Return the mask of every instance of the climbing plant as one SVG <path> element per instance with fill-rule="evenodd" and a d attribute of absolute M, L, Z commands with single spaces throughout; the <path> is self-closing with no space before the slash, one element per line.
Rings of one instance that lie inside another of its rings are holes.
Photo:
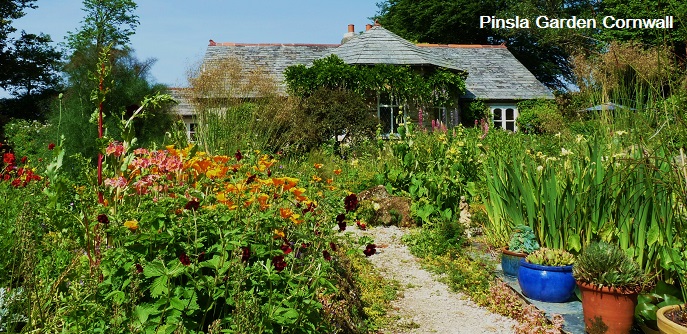
<path fill-rule="evenodd" d="M 294 65 L 287 68 L 284 73 L 287 86 L 291 94 L 301 97 L 308 97 L 321 88 L 350 90 L 364 96 L 373 92 L 390 94 L 402 100 L 419 102 L 423 104 L 428 103 L 437 106 L 448 106 L 454 102 L 454 97 L 462 94 L 465 90 L 465 79 L 468 73 L 439 68 L 423 73 L 409 66 L 379 64 L 371 66 L 361 65 L 349 65 L 335 55 L 331 55 L 325 58 L 315 60 L 312 66 Z"/>

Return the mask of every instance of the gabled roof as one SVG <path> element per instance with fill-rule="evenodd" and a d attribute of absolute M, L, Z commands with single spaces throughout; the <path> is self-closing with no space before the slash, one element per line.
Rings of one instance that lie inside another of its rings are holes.
<path fill-rule="evenodd" d="M 505 46 L 497 45 L 452 45 L 418 44 L 418 47 L 430 50 L 455 66 L 468 72 L 466 83 L 467 90 L 463 98 L 476 98 L 494 100 L 529 99 L 536 99 L 541 98 L 552 99 L 553 95 L 549 89 L 539 81 L 534 76 L 526 67 L 519 62 Z"/>
<path fill-rule="evenodd" d="M 335 54 L 349 64 L 389 64 L 419 66 L 438 66 L 467 72 L 466 86 L 467 92 L 463 97 L 490 100 L 511 100 L 545 98 L 553 99 L 551 91 L 534 77 L 512 54 L 505 46 L 493 45 L 459 45 L 413 44 L 396 35 L 380 26 L 374 26 L 369 30 L 355 36 L 343 44 L 259 44 L 237 43 L 210 43 L 205 54 L 204 63 L 208 64 L 230 58 L 237 58 L 248 70 L 261 68 L 273 76 L 279 84 L 280 93 L 286 93 L 283 72 L 287 67 L 298 64 L 311 65 L 314 60 Z"/>
<path fill-rule="evenodd" d="M 375 26 L 370 29 L 356 36 L 340 46 L 330 51 L 348 64 L 370 65 L 379 64 L 405 65 L 418 66 L 434 66 L 460 70 L 449 63 L 429 50 L 417 46 L 380 26 Z"/>

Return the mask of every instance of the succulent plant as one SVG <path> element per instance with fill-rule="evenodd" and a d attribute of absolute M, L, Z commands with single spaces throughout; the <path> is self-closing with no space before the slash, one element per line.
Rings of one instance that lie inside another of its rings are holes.
<path fill-rule="evenodd" d="M 526 257 L 526 261 L 533 264 L 548 266 L 568 266 L 573 264 L 575 260 L 572 254 L 564 250 L 560 249 L 556 249 L 540 248 L 540 249 L 530 254 Z"/>
<path fill-rule="evenodd" d="M 639 266 L 621 249 L 617 246 L 604 242 L 595 242 L 586 247 L 576 261 L 573 267 L 573 275 L 576 280 L 599 287 L 610 287 L 622 289 L 635 289 L 640 287 L 644 282 L 645 278 Z"/>
<path fill-rule="evenodd" d="M 513 252 L 525 253 L 529 254 L 539 249 L 540 247 L 533 230 L 529 226 L 523 225 L 517 225 L 514 229 L 510 239 L 508 249 Z"/>

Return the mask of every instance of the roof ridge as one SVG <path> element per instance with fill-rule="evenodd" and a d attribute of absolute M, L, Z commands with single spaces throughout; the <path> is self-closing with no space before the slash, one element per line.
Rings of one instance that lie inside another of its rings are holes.
<path fill-rule="evenodd" d="M 502 44 L 498 45 L 494 45 L 474 44 L 443 44 L 423 43 L 419 43 L 415 46 L 422 47 L 437 47 L 460 48 L 503 48 L 507 49 L 506 45 Z"/>
<path fill-rule="evenodd" d="M 246 43 L 224 42 L 215 42 L 215 44 L 211 43 L 207 46 L 316 46 L 337 47 L 342 44 L 329 44 L 307 43 Z"/>

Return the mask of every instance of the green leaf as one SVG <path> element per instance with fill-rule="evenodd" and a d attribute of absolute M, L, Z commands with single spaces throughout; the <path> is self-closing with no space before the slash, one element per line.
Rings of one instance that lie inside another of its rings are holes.
<path fill-rule="evenodd" d="M 647 235 L 647 244 L 650 246 L 654 244 L 659 240 L 660 234 L 659 228 L 657 223 L 654 221 L 651 225 Z"/>
<path fill-rule="evenodd" d="M 297 320 L 299 316 L 298 312 L 294 309 L 290 308 L 285 308 L 281 307 L 276 310 L 275 314 L 274 319 L 277 323 L 284 325 L 294 324 Z"/>
<path fill-rule="evenodd" d="M 160 276 L 155 279 L 152 283 L 150 289 L 151 295 L 154 299 L 160 296 L 165 295 L 168 293 L 169 289 L 167 285 L 169 279 L 165 276 Z"/>
<path fill-rule="evenodd" d="M 567 242 L 567 246 L 568 250 L 576 252 L 578 252 L 582 249 L 580 237 L 578 234 L 569 234 Z"/>
<path fill-rule="evenodd" d="M 156 277 L 164 275 L 165 271 L 164 264 L 158 261 L 154 261 L 144 266 L 144 270 L 143 273 L 147 278 Z"/>

